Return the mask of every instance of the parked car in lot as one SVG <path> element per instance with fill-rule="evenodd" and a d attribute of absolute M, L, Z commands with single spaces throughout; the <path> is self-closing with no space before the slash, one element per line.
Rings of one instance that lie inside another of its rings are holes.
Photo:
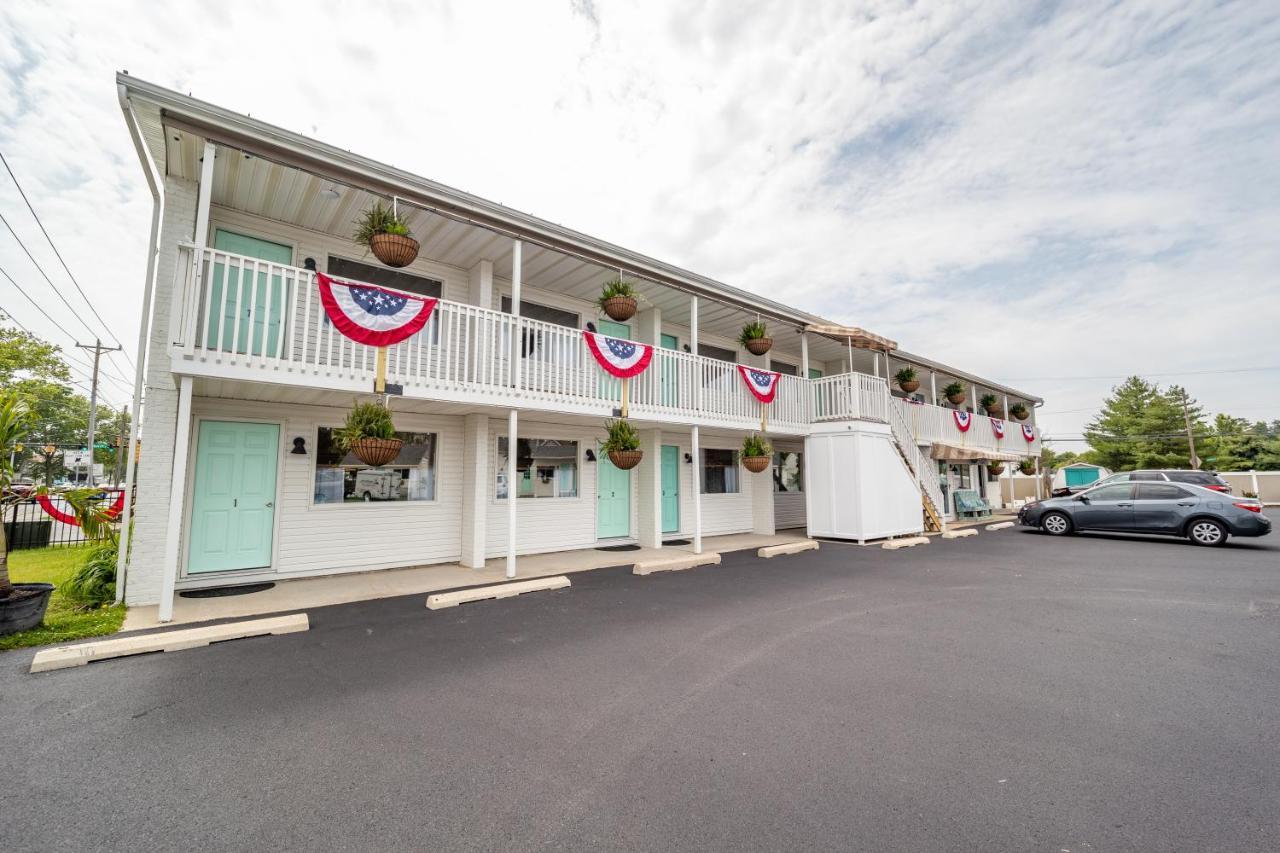
<path fill-rule="evenodd" d="M 1211 471 L 1179 469 L 1148 469 L 1114 474 L 1099 481 L 1095 485 L 1105 485 L 1114 483 L 1137 482 L 1175 482 L 1199 486 L 1228 495 L 1232 493 L 1231 487 L 1224 478 Z"/>
<path fill-rule="evenodd" d="M 1064 535 L 1083 530 L 1109 531 L 1184 536 L 1197 545 L 1214 546 L 1223 544 L 1229 536 L 1263 536 L 1271 532 L 1271 522 L 1262 512 L 1261 503 L 1252 500 L 1238 499 L 1201 486 L 1168 482 L 1117 482 L 1110 478 L 1101 484 L 1074 496 L 1052 498 L 1024 506 L 1017 515 L 1021 524 L 1036 527 L 1052 535 Z"/>

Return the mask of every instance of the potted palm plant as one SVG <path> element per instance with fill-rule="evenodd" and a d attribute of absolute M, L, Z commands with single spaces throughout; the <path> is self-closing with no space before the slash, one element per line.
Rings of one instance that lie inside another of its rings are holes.
<path fill-rule="evenodd" d="M 0 636 L 31 629 L 39 625 L 43 620 L 54 585 L 47 583 L 12 583 L 9 576 L 7 558 L 8 550 L 4 526 L 0 523 Z M 12 461 L 24 438 L 34 424 L 35 416 L 29 404 L 11 389 L 0 395 L 0 497 L 0 502 L 16 500 L 10 489 L 15 471 Z"/>
<path fill-rule="evenodd" d="M 371 208 L 365 211 L 355 223 L 356 231 L 353 236 L 354 242 L 367 248 L 385 265 L 397 268 L 407 266 L 415 260 L 419 251 L 419 244 L 412 236 L 407 226 L 394 209 L 376 201 Z"/>
<path fill-rule="evenodd" d="M 633 283 L 618 276 L 608 281 L 603 285 L 601 294 L 597 301 L 600 308 L 613 320 L 619 322 L 627 321 L 635 315 L 637 308 L 637 293 Z"/>
<path fill-rule="evenodd" d="M 628 470 L 637 466 L 643 460 L 643 452 L 640 448 L 640 436 L 630 422 L 622 419 L 606 421 L 607 437 L 601 447 L 615 467 L 622 470 Z"/>
<path fill-rule="evenodd" d="M 761 435 L 751 434 L 744 438 L 741 453 L 743 466 L 749 471 L 759 474 L 771 466 L 773 452 L 771 445 Z"/>
<path fill-rule="evenodd" d="M 920 386 L 916 371 L 913 367 L 907 366 L 899 370 L 895 375 L 895 379 L 902 391 L 908 394 L 914 393 Z"/>
<path fill-rule="evenodd" d="M 1029 416 L 1029 411 L 1026 405 L 1020 402 L 1010 405 L 1009 413 L 1015 418 L 1020 421 L 1025 421 Z"/>
<path fill-rule="evenodd" d="M 994 417 L 1002 414 L 999 403 L 999 399 L 995 394 L 987 393 L 980 398 L 980 406 L 988 415 Z"/>
<path fill-rule="evenodd" d="M 966 387 L 961 383 L 956 381 L 949 384 L 945 387 L 943 392 L 948 401 L 954 405 L 958 406 L 964 403 L 966 398 Z"/>
<path fill-rule="evenodd" d="M 357 403 L 348 414 L 344 426 L 334 435 L 338 446 L 345 451 L 353 453 L 361 462 L 372 467 L 387 465 L 397 457 L 403 445 L 403 441 L 395 436 L 395 430 L 389 410 L 380 402 Z"/>
<path fill-rule="evenodd" d="M 1026 475 L 1031 475 L 1035 473 L 1036 466 L 1034 460 L 1030 458 L 1025 458 L 1019 464 L 1019 470 Z"/>
<path fill-rule="evenodd" d="M 765 323 L 758 319 L 744 325 L 738 339 L 740 344 L 754 355 L 760 356 L 765 354 L 771 349 L 772 341 L 767 335 L 767 328 Z"/>

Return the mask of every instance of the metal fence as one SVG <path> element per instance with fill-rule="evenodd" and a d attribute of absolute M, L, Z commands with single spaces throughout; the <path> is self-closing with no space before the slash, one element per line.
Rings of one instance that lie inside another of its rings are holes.
<path fill-rule="evenodd" d="M 27 499 L 15 502 L 3 508 L 3 517 L 6 552 L 17 550 L 55 546 L 69 546 L 80 545 L 92 541 L 80 526 L 67 523 L 50 515 L 36 499 Z M 68 503 L 60 497 L 50 496 L 50 500 L 55 509 L 69 516 L 74 516 L 74 512 Z M 116 500 L 117 492 L 109 492 L 100 501 L 104 503 Z"/>

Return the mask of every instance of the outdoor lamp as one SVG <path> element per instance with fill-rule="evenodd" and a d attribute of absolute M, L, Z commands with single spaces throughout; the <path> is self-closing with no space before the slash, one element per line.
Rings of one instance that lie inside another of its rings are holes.
<path fill-rule="evenodd" d="M 596 457 L 593 449 L 589 448 L 585 450 L 585 461 L 590 462 L 596 462 Z"/>
<path fill-rule="evenodd" d="M 293 439 L 293 448 L 291 452 L 292 455 L 306 455 L 305 441 L 305 437 L 302 436 L 298 436 Z"/>

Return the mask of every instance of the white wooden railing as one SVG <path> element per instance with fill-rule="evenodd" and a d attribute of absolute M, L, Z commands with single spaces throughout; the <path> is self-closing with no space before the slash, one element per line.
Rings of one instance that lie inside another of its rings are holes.
<path fill-rule="evenodd" d="M 888 421 L 896 442 L 908 465 L 912 470 L 919 486 L 931 502 L 940 521 L 947 511 L 944 501 L 937 463 L 929 456 L 923 452 L 913 437 L 901 410 L 897 405 L 888 405 L 889 419 Z M 887 385 L 884 394 L 889 397 Z"/>
<path fill-rule="evenodd" d="M 928 445 L 937 442 L 983 450 L 992 450 L 1023 456 L 1040 454 L 1042 440 L 1037 429 L 1034 441 L 1029 442 L 1024 438 L 1021 421 L 994 419 L 1003 426 L 1004 437 L 999 439 L 992 425 L 992 419 L 985 415 L 971 414 L 971 426 L 966 432 L 959 429 L 952 409 L 924 404 L 910 403 L 900 398 L 892 398 L 892 406 L 900 412 L 909 429 L 909 433 L 917 444 Z"/>

